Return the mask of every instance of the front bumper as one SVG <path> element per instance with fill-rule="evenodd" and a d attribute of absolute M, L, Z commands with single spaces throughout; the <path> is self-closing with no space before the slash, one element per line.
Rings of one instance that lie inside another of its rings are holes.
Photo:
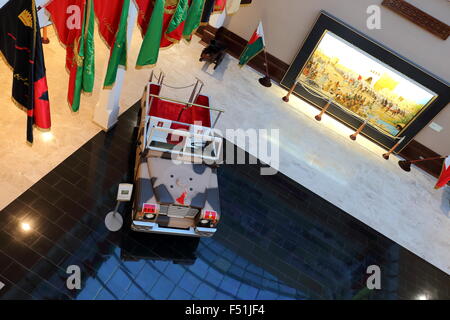
<path fill-rule="evenodd" d="M 133 220 L 131 226 L 132 231 L 140 232 L 155 233 L 177 235 L 183 236 L 202 237 L 210 237 L 214 235 L 217 230 L 216 228 L 191 227 L 187 230 L 174 228 L 160 227 L 157 223 L 141 221 L 137 220 Z"/>

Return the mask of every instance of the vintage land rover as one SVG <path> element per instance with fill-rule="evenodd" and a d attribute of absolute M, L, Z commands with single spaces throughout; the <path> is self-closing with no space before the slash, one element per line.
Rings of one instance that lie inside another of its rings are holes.
<path fill-rule="evenodd" d="M 222 149 L 222 138 L 216 136 L 213 129 L 223 111 L 218 109 L 211 108 L 209 96 L 200 94 L 204 84 L 198 79 L 193 85 L 193 90 L 187 103 L 161 96 L 161 91 L 169 86 L 164 83 L 165 74 L 161 73 L 157 78 L 152 74 L 143 94 L 138 122 L 139 129 L 138 134 L 134 184 L 135 195 L 133 204 L 131 229 L 140 232 L 160 233 L 186 236 L 209 237 L 215 234 L 220 218 L 220 204 L 217 171 Z M 213 122 L 212 112 L 217 113 Z"/>

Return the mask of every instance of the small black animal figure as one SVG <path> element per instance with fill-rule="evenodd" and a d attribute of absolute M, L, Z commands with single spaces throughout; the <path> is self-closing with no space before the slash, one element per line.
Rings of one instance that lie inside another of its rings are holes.
<path fill-rule="evenodd" d="M 210 42 L 209 46 L 204 49 L 201 54 L 201 56 L 199 60 L 200 62 L 204 61 L 215 64 L 214 69 L 215 69 L 219 66 L 223 59 L 225 55 L 226 46 L 222 43 L 216 39 L 212 39 Z"/>

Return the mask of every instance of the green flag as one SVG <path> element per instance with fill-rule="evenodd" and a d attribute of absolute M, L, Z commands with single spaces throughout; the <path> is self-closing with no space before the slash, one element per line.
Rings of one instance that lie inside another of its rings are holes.
<path fill-rule="evenodd" d="M 93 0 L 59 0 L 57 1 L 50 1 L 46 6 L 46 10 L 50 13 L 51 19 L 56 30 L 59 40 L 66 48 L 66 67 L 69 72 L 68 101 L 71 108 L 74 112 L 79 111 L 81 96 L 81 91 L 92 92 L 94 80 L 94 33 Z M 71 15 L 70 10 L 66 9 L 72 6 L 79 7 L 81 15 L 79 18 L 79 27 L 74 28 L 68 22 Z"/>
<path fill-rule="evenodd" d="M 73 100 L 71 104 L 72 110 L 73 112 L 77 112 L 79 110 L 81 97 L 81 93 L 83 85 L 83 66 L 82 64 L 78 66 L 77 66 L 73 91 Z M 83 58 L 82 54 L 83 56 L 82 50 L 84 50 L 84 45 L 83 41 L 81 41 L 80 46 L 80 52 L 79 54 L 80 58 Z"/>
<path fill-rule="evenodd" d="M 200 25 L 202 15 L 205 1 L 203 0 L 193 0 L 189 8 L 184 28 L 183 32 L 183 36 L 187 41 L 191 41 L 192 37 L 192 36 L 195 31 Z"/>
<path fill-rule="evenodd" d="M 265 48 L 264 34 L 263 30 L 262 23 L 260 22 L 257 29 L 256 29 L 244 50 L 239 59 L 239 65 L 242 66 L 246 64 L 257 55 Z"/>
<path fill-rule="evenodd" d="M 76 112 L 79 110 L 81 97 L 81 93 L 85 87 L 84 82 L 85 77 L 84 73 L 86 60 L 86 50 L 93 50 L 94 47 L 88 48 L 87 43 L 87 33 L 85 34 L 87 26 L 90 22 L 88 20 L 91 16 L 91 1 L 86 3 L 82 26 L 81 34 L 79 40 L 78 57 L 78 61 L 76 70 L 75 81 L 73 90 L 74 90 L 72 106 L 72 111 Z M 89 83 L 89 77 L 86 76 L 86 78 Z M 89 85 L 85 86 L 89 89 Z M 90 56 L 88 60 L 92 59 Z"/>
<path fill-rule="evenodd" d="M 139 67 L 153 65 L 157 63 L 162 34 L 164 10 L 165 0 L 156 0 L 154 6 L 152 14 L 147 31 L 144 38 L 138 57 L 136 65 Z"/>
<path fill-rule="evenodd" d="M 179 41 L 182 39 L 185 22 L 188 14 L 189 4 L 188 0 L 179 0 L 175 13 L 173 15 L 165 34 L 165 37 L 168 41 L 162 43 L 163 47 Z"/>
<path fill-rule="evenodd" d="M 119 65 L 126 66 L 127 56 L 127 24 L 129 8 L 130 4 L 130 0 L 124 0 L 122 11 L 120 19 L 119 26 L 114 45 L 110 58 L 106 75 L 104 83 L 104 87 L 110 87 L 114 85 L 116 78 Z"/>
<path fill-rule="evenodd" d="M 93 0 L 88 2 L 87 9 L 87 13 L 86 18 L 87 20 L 85 24 L 86 28 L 84 35 L 85 39 L 84 55 L 83 74 L 83 91 L 88 92 L 92 92 L 94 84 L 95 76 L 95 54 L 94 37 L 95 17 L 93 7 Z"/>

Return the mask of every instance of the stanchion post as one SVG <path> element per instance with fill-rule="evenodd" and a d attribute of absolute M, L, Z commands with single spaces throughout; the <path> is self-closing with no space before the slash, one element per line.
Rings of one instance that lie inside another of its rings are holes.
<path fill-rule="evenodd" d="M 293 92 L 294 91 L 297 84 L 297 81 L 295 81 L 293 85 L 289 90 L 286 96 L 285 96 L 281 99 L 285 102 L 289 102 L 289 98 L 290 96 Z"/>
<path fill-rule="evenodd" d="M 321 121 L 322 117 L 326 112 L 328 108 L 329 108 L 331 104 L 331 100 L 328 100 L 327 104 L 324 106 L 319 114 L 315 116 L 315 118 L 317 121 Z"/>
<path fill-rule="evenodd" d="M 405 137 L 403 137 L 386 153 L 385 153 L 382 155 L 385 160 L 388 160 L 390 156 L 400 144 L 404 141 Z"/>
<path fill-rule="evenodd" d="M 367 120 L 365 120 L 362 124 L 357 130 L 356 132 L 349 136 L 351 140 L 355 141 L 357 137 L 362 131 L 366 125 L 367 124 Z"/>

